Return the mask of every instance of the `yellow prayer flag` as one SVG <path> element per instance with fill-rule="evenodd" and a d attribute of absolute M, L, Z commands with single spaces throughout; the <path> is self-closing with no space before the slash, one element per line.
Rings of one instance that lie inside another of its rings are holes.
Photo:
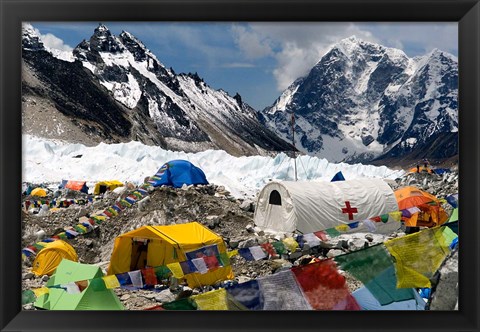
<path fill-rule="evenodd" d="M 228 252 L 227 251 L 228 258 L 230 258 L 234 256 L 238 255 L 238 250 L 236 249 Z"/>
<path fill-rule="evenodd" d="M 23 252 L 22 255 L 22 261 L 26 260 L 26 256 Z"/>
<path fill-rule="evenodd" d="M 175 278 L 179 279 L 184 277 L 184 274 L 182 269 L 180 263 L 177 262 L 173 263 L 167 264 L 167 266 L 170 270 Z"/>
<path fill-rule="evenodd" d="M 32 290 L 37 298 L 41 296 L 42 295 L 47 294 L 49 293 L 49 289 L 46 287 L 43 287 L 35 289 Z"/>
<path fill-rule="evenodd" d="M 223 288 L 212 291 L 197 295 L 192 297 L 195 301 L 199 310 L 229 310 L 227 295 L 227 291 Z"/>
<path fill-rule="evenodd" d="M 120 287 L 120 284 L 116 276 L 114 275 L 106 275 L 108 276 L 103 276 L 102 278 L 105 284 L 106 288 L 111 289 L 115 288 Z"/>
<path fill-rule="evenodd" d="M 88 229 L 84 226 L 80 224 L 78 224 L 77 227 L 78 227 L 84 231 L 84 232 L 88 232 Z"/>
<path fill-rule="evenodd" d="M 295 252 L 299 245 L 298 244 L 293 237 L 288 237 L 290 238 L 283 239 L 282 241 L 287 248 L 290 252 Z"/>
<path fill-rule="evenodd" d="M 350 229 L 348 225 L 344 224 L 342 224 L 337 226 L 336 225 L 335 229 L 340 232 L 345 232 L 349 230 Z"/>
<path fill-rule="evenodd" d="M 400 211 L 397 211 L 389 213 L 389 216 L 395 221 L 399 222 L 401 221 L 402 213 Z"/>
<path fill-rule="evenodd" d="M 448 232 L 444 235 L 444 230 L 442 226 L 424 230 L 419 232 L 387 241 L 384 244 L 390 253 L 395 259 L 395 265 L 397 277 L 397 288 L 418 288 L 431 287 L 430 280 L 450 251 L 447 242 Z"/>

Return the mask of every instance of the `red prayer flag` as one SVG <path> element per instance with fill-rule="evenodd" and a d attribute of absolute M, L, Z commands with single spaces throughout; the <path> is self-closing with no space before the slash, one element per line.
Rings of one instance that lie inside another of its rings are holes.
<path fill-rule="evenodd" d="M 338 273 L 335 262 L 332 259 L 322 260 L 322 261 L 292 268 L 292 271 L 303 290 L 307 299 L 314 310 L 343 310 L 336 308 L 342 307 L 342 301 L 348 300 L 347 298 L 350 294 L 344 277 Z"/>
<path fill-rule="evenodd" d="M 155 285 L 158 283 L 157 278 L 155 272 L 153 268 L 149 267 L 150 268 L 141 269 L 145 282 L 146 285 Z"/>
<path fill-rule="evenodd" d="M 206 265 L 209 271 L 210 270 L 214 270 L 218 268 L 220 266 L 219 263 L 218 259 L 214 256 L 204 256 L 203 258 Z"/>
<path fill-rule="evenodd" d="M 267 242 L 268 243 L 261 244 L 260 246 L 266 251 L 269 256 L 273 257 L 277 256 L 277 253 L 275 249 L 272 244 Z"/>
<path fill-rule="evenodd" d="M 316 231 L 318 232 L 314 232 L 314 235 L 318 237 L 319 239 L 323 241 L 327 241 L 327 236 L 325 232 L 323 231 Z"/>

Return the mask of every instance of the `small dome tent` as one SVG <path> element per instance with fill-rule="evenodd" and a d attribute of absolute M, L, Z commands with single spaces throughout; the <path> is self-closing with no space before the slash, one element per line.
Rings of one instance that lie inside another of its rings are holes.
<path fill-rule="evenodd" d="M 32 196 L 42 197 L 46 197 L 47 195 L 47 193 L 45 189 L 39 187 L 32 190 L 30 194 Z"/>
<path fill-rule="evenodd" d="M 44 248 L 39 251 L 33 262 L 32 267 L 32 271 L 35 275 L 39 276 L 44 275 L 52 275 L 62 260 L 65 259 L 73 261 L 78 261 L 78 257 L 73 247 L 66 242 L 61 240 L 57 240 L 52 242 L 47 243 Z"/>
<path fill-rule="evenodd" d="M 98 195 L 107 191 L 112 191 L 117 188 L 125 185 L 121 182 L 117 180 L 110 180 L 108 181 L 100 181 L 95 184 L 94 191 L 94 195 Z"/>
<path fill-rule="evenodd" d="M 182 187 L 185 184 L 189 185 L 194 184 L 209 184 L 203 171 L 188 161 L 184 160 L 173 160 L 164 164 L 148 182 L 155 187 L 164 185 L 171 186 L 178 188 Z"/>
<path fill-rule="evenodd" d="M 369 178 L 344 181 L 327 182 L 297 181 L 270 182 L 260 191 L 254 216 L 254 223 L 260 228 L 284 232 L 292 232 L 311 233 L 355 221 L 360 221 L 399 210 L 393 190 L 381 179 Z M 397 229 L 400 225 L 394 225 Z"/>

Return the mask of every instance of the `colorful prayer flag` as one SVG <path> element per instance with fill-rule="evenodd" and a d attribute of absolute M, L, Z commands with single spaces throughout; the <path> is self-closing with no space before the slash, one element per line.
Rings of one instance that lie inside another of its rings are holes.
<path fill-rule="evenodd" d="M 138 270 L 134 270 L 136 271 L 132 271 L 128 272 L 129 275 L 133 286 L 139 288 L 143 288 L 143 284 L 142 275 L 140 271 Z"/>
<path fill-rule="evenodd" d="M 155 273 L 154 269 L 151 267 L 147 267 L 149 268 L 141 269 L 141 271 L 145 281 L 145 284 L 148 285 L 154 286 L 155 285 L 158 283 Z"/>
<path fill-rule="evenodd" d="M 111 289 L 115 288 L 120 287 L 120 284 L 116 276 L 114 275 L 106 275 L 108 276 L 103 276 L 102 278 L 105 284 L 106 288 Z"/>
<path fill-rule="evenodd" d="M 175 278 L 180 279 L 184 277 L 184 274 L 180 265 L 178 262 L 174 262 L 174 263 L 167 264 L 167 266 L 170 270 Z"/>
<path fill-rule="evenodd" d="M 264 300 L 263 310 L 311 310 L 312 308 L 306 299 L 304 294 L 300 288 L 291 270 L 285 270 L 265 277 L 259 278 L 258 282 L 261 293 L 263 294 Z"/>
<path fill-rule="evenodd" d="M 390 240 L 384 243 L 390 253 L 395 259 L 395 264 L 398 281 L 397 280 L 397 288 L 418 288 L 431 287 L 430 279 L 438 269 L 443 261 L 450 251 L 449 244 L 443 235 L 444 227 L 437 227 L 426 229 L 419 232 Z"/>
<path fill-rule="evenodd" d="M 338 273 L 335 262 L 330 259 L 292 268 L 292 272 L 300 285 L 311 307 L 316 310 L 337 310 L 350 294 L 344 277 Z"/>

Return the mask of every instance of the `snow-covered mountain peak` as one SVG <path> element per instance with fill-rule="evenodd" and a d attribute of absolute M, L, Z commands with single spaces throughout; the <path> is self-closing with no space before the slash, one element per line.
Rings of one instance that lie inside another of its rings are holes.
<path fill-rule="evenodd" d="M 100 23 L 98 27 L 94 31 L 94 32 L 89 41 L 90 47 L 91 49 L 100 52 L 120 53 L 124 51 L 124 47 L 118 38 L 114 36 L 111 32 L 105 25 Z"/>
<path fill-rule="evenodd" d="M 415 148 L 425 144 L 429 138 L 442 133 L 456 132 L 457 126 L 458 67 L 454 56 L 439 50 L 434 50 L 429 54 L 411 59 L 401 50 L 387 47 L 352 36 L 336 43 L 319 61 L 306 76 L 298 80 L 285 90 L 272 106 L 262 111 L 264 124 L 289 142 L 292 138 L 289 113 L 295 115 L 295 134 L 297 148 L 309 154 L 324 157 L 331 161 L 368 161 L 388 152 L 395 146 L 399 146 L 394 156 L 407 152 L 404 147 Z M 404 143 L 413 137 L 417 137 L 416 146 Z"/>
<path fill-rule="evenodd" d="M 22 45 L 23 49 L 28 50 L 45 50 L 45 48 L 40 36 L 30 23 L 23 23 L 22 26 Z"/>

